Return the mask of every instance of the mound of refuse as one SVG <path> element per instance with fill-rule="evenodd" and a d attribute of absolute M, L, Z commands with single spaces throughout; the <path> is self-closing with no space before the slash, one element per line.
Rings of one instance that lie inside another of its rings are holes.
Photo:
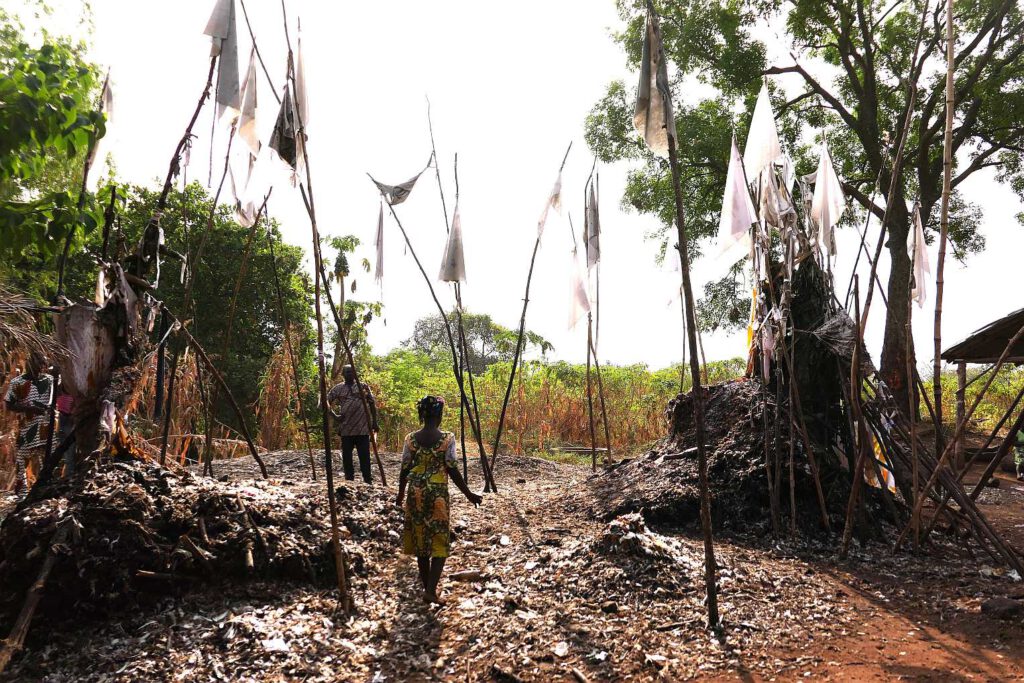
<path fill-rule="evenodd" d="M 774 418 L 765 421 L 764 405 L 773 406 L 772 396 L 764 397 L 759 382 L 736 380 L 704 388 L 709 482 L 712 498 L 713 523 L 717 530 L 762 534 L 771 530 L 770 501 L 766 452 L 787 460 L 790 446 L 790 432 L 787 425 L 776 425 Z M 692 395 L 687 393 L 678 396 L 670 402 L 666 411 L 668 434 L 655 448 L 644 456 L 624 461 L 590 482 L 597 490 L 595 515 L 607 520 L 638 511 L 649 523 L 686 528 L 699 526 L 700 494 Z M 798 438 L 795 438 L 794 493 L 798 503 L 798 526 L 808 530 L 820 529 L 822 525 L 812 476 Z M 829 509 L 834 515 L 841 514 L 842 502 L 840 495 L 827 496 Z M 782 476 L 783 504 L 789 503 L 788 465 Z"/>
<path fill-rule="evenodd" d="M 64 481 L 56 481 L 33 493 L 4 520 L 0 535 L 0 621 L 9 627 L 46 560 L 54 558 L 36 618 L 74 613 L 98 617 L 149 603 L 199 586 L 259 579 L 278 579 L 330 586 L 335 575 L 330 543 L 328 506 L 322 484 L 288 481 L 280 484 L 258 480 L 227 482 L 168 470 L 151 463 L 133 461 L 100 465 Z M 364 574 L 367 554 L 373 544 L 394 544 L 401 523 L 399 514 L 382 490 L 363 486 L 338 488 L 340 516 L 350 571 Z"/>

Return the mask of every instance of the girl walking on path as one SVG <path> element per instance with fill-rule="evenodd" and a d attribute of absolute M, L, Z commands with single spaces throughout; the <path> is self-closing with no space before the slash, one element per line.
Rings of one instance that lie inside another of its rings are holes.
<path fill-rule="evenodd" d="M 403 539 L 403 553 L 416 556 L 426 602 L 441 604 L 438 594 L 438 586 L 445 562 L 450 552 L 450 519 L 448 481 L 449 477 L 473 505 L 480 505 L 482 497 L 470 491 L 458 470 L 455 433 L 440 431 L 444 405 L 443 397 L 426 396 L 417 403 L 418 415 L 423 425 L 421 429 L 406 436 L 404 444 L 397 502 L 399 508 L 404 506 L 405 520 Z"/>

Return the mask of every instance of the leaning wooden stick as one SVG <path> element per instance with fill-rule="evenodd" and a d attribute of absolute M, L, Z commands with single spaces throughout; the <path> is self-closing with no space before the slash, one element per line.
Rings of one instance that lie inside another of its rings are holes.
<path fill-rule="evenodd" d="M 312 449 L 309 426 L 302 399 L 302 387 L 297 358 L 291 339 L 291 327 L 288 314 L 284 304 L 276 256 L 274 248 L 274 237 L 269 219 L 267 225 L 267 235 L 273 272 L 276 298 L 283 330 L 284 341 L 292 369 L 296 398 L 297 409 L 301 418 L 307 451 L 310 463 L 312 478 L 315 482 L 317 478 L 315 460 Z"/>
<path fill-rule="evenodd" d="M 306 174 L 306 185 L 301 188 L 310 220 L 315 270 L 314 285 L 314 306 L 317 329 L 317 361 L 325 461 L 324 465 L 327 488 L 332 550 L 334 555 L 338 590 L 343 611 L 347 614 L 352 610 L 352 598 L 348 581 L 345 557 L 341 544 L 337 502 L 334 486 L 332 449 L 330 429 L 329 407 L 326 382 L 323 318 L 321 308 L 321 281 L 329 294 L 326 280 L 323 276 L 322 256 L 320 246 L 321 241 L 316 217 L 310 164 L 308 154 L 308 142 L 301 110 L 296 108 L 297 125 L 296 140 L 304 161 Z M 295 93 L 294 62 L 290 39 L 285 4 L 283 0 L 281 4 L 284 29 L 288 51 L 286 85 Z"/>
<path fill-rule="evenodd" d="M 430 278 L 427 274 L 393 206 L 378 185 L 379 191 L 402 234 L 407 247 L 427 285 L 428 290 L 438 310 L 449 345 L 452 358 L 453 373 L 460 392 L 460 399 L 464 405 L 465 410 L 470 414 L 470 421 L 475 433 L 481 455 L 481 464 L 485 479 L 485 492 L 496 492 L 497 488 L 492 475 L 492 468 L 487 460 L 479 425 L 473 423 L 470 405 L 459 368 L 458 357 L 458 349 L 444 309 L 439 300 Z M 372 177 L 367 174 L 375 185 Z"/>
<path fill-rule="evenodd" d="M 924 502 L 940 475 L 947 459 L 953 450 L 953 446 L 962 435 L 963 431 L 975 412 L 1004 363 L 1011 350 L 1024 335 L 1024 327 L 1023 325 L 1009 341 L 1000 356 L 991 375 L 975 398 L 969 410 L 965 415 L 964 420 L 957 425 L 953 438 L 945 447 L 930 477 L 922 489 L 914 506 L 913 515 L 919 515 Z M 910 529 L 910 524 L 904 527 L 895 543 L 895 547 L 899 548 Z"/>
<path fill-rule="evenodd" d="M 242 434 L 254 459 L 257 463 L 264 478 L 269 478 L 269 473 L 253 442 L 242 412 L 232 394 L 223 377 L 203 348 L 188 330 L 186 326 L 182 324 L 166 306 L 162 305 L 163 310 L 167 310 L 171 319 L 179 325 L 179 330 L 184 336 L 188 344 L 194 349 L 213 377 L 216 383 L 223 392 L 240 424 Z"/>
<path fill-rule="evenodd" d="M 536 238 L 531 257 L 526 284 L 520 321 L 517 336 L 517 341 L 496 432 L 495 440 L 489 467 L 493 470 L 498 453 L 508 405 L 514 383 L 517 368 L 523 351 L 526 315 L 529 301 L 530 288 L 536 260 L 543 232 L 539 230 Z M 570 143 L 566 151 L 559 169 L 559 178 L 560 178 L 573 143 Z"/>

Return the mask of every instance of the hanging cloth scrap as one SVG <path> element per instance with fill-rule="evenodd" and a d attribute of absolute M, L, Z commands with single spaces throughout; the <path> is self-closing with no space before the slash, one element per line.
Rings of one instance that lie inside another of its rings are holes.
<path fill-rule="evenodd" d="M 376 260 L 374 272 L 375 280 L 382 285 L 384 273 L 384 237 L 383 222 L 384 218 L 383 211 L 383 203 L 381 201 L 375 238 Z"/>
<path fill-rule="evenodd" d="M 600 235 L 601 231 L 598 204 L 598 200 L 595 185 L 592 183 L 590 187 L 590 193 L 587 208 L 586 233 L 587 266 L 588 270 L 592 268 L 598 264 L 601 256 L 600 249 Z"/>
<path fill-rule="evenodd" d="M 403 203 L 408 198 L 421 175 L 432 165 L 430 160 L 426 167 L 408 180 L 398 185 L 387 185 L 379 182 L 375 179 L 371 178 L 382 194 L 389 205 L 394 206 Z"/>
<path fill-rule="evenodd" d="M 573 330 L 582 318 L 592 310 L 586 286 L 586 281 L 578 251 L 574 248 L 570 253 L 570 301 L 568 321 L 568 329 Z"/>
<path fill-rule="evenodd" d="M 734 138 L 732 142 L 718 236 L 719 258 L 725 259 L 731 264 L 750 254 L 751 248 L 751 227 L 757 220 L 743 168 L 743 164 Z"/>
<path fill-rule="evenodd" d="M 676 140 L 676 134 L 673 107 L 660 31 L 656 18 L 653 13 L 648 12 L 642 51 L 641 68 L 633 121 L 635 129 L 640 133 L 651 152 L 660 157 L 668 157 L 669 139 Z"/>
<path fill-rule="evenodd" d="M 912 245 L 914 282 L 911 295 L 919 307 L 923 307 L 927 298 L 927 284 L 931 271 L 927 247 L 925 240 L 923 223 L 919 204 L 915 204 L 913 211 L 914 228 L 912 235 Z"/>
<path fill-rule="evenodd" d="M 240 98 L 238 56 L 238 46 L 235 7 L 235 0 L 218 0 L 212 13 L 204 33 L 212 38 L 211 56 L 219 56 L 217 85 L 216 89 L 217 117 L 219 118 L 230 108 L 236 115 L 240 108 Z"/>
<path fill-rule="evenodd" d="M 453 215 L 451 229 L 449 233 L 444 256 L 441 266 L 439 280 L 446 282 L 465 282 L 466 278 L 464 254 L 462 236 L 461 219 L 457 203 Z"/>
<path fill-rule="evenodd" d="M 836 173 L 826 142 L 821 143 L 819 164 L 815 176 L 815 184 L 811 210 L 811 218 L 817 229 L 816 240 L 820 248 L 826 249 L 830 255 L 836 256 L 836 246 L 834 236 L 834 228 L 838 223 L 845 209 L 845 199 L 840 180 Z"/>
<path fill-rule="evenodd" d="M 556 212 L 561 213 L 561 193 L 562 177 L 560 170 L 555 183 L 544 206 L 543 210 L 538 222 L 538 238 L 542 235 L 547 221 L 550 209 L 554 208 Z"/>
<path fill-rule="evenodd" d="M 767 87 L 764 83 L 758 96 L 751 122 L 743 158 L 745 170 L 748 178 L 760 186 L 759 178 L 764 170 L 770 168 L 783 157 L 774 115 Z"/>

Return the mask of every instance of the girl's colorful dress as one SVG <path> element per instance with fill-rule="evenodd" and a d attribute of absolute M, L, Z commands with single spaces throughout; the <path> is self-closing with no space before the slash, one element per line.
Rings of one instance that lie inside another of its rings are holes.
<path fill-rule="evenodd" d="M 450 549 L 450 528 L 448 478 L 446 467 L 457 467 L 455 434 L 445 431 L 438 441 L 429 447 L 419 444 L 411 433 L 405 439 L 403 451 L 402 468 L 408 470 L 408 486 L 405 504 L 405 523 L 403 537 L 403 553 L 410 555 L 441 558 L 448 557 Z"/>

